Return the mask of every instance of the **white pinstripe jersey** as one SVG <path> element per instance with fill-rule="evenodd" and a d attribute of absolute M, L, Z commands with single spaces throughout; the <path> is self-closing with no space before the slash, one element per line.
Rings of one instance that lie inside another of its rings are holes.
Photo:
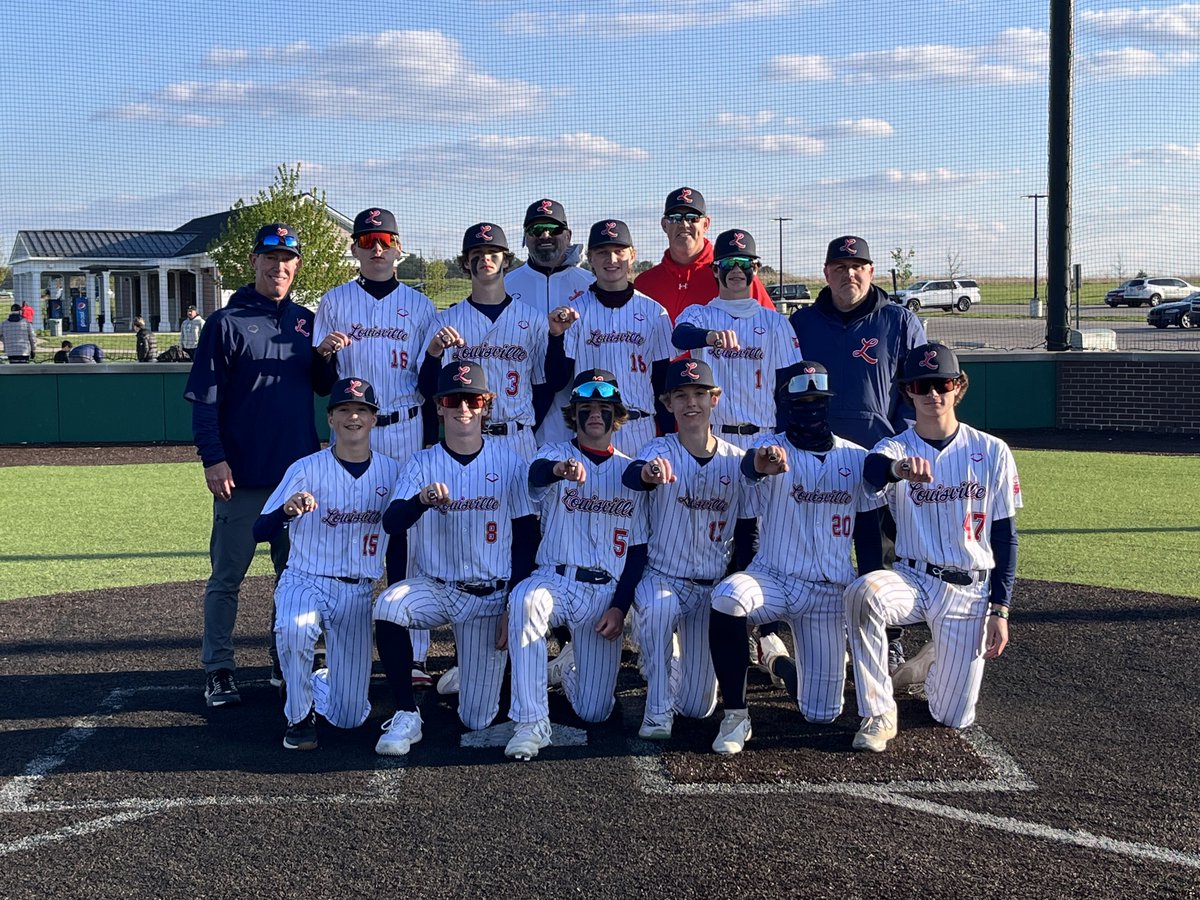
<path fill-rule="evenodd" d="M 307 491 L 316 499 L 317 509 L 293 519 L 288 524 L 290 540 L 288 568 L 300 573 L 376 579 L 383 574 L 388 535 L 382 530 L 382 516 L 393 496 L 393 488 L 401 467 L 398 461 L 381 453 L 372 453 L 369 467 L 358 479 L 354 478 L 335 457 L 330 447 L 294 462 L 266 502 L 262 513 L 269 513 L 281 507 L 294 492 Z"/>
<path fill-rule="evenodd" d="M 647 563 L 656 571 L 669 576 L 696 579 L 720 579 L 724 576 L 732 552 L 734 528 L 739 517 L 749 517 L 743 508 L 743 480 L 739 468 L 745 451 L 718 438 L 714 457 L 703 466 L 683 447 L 677 433 L 650 441 L 638 454 L 638 458 L 647 461 L 661 455 L 670 461 L 676 478 L 674 483 L 658 485 L 648 493 L 650 530 Z"/>
<path fill-rule="evenodd" d="M 897 522 L 896 557 L 970 570 L 993 569 L 995 564 L 990 543 L 990 528 L 994 520 L 1014 517 L 1023 503 L 1015 461 L 1006 442 L 960 422 L 958 433 L 943 450 L 938 451 L 911 428 L 896 436 L 879 442 L 873 450 L 890 458 L 922 457 L 932 462 L 933 483 L 916 485 L 903 481 L 886 488 L 892 514 Z"/>
<path fill-rule="evenodd" d="M 574 306 L 595 281 L 594 273 L 577 266 L 572 266 L 546 276 L 537 271 L 527 264 L 505 274 L 505 290 L 512 297 L 540 311 L 542 320 L 546 322 L 550 311 L 559 306 Z"/>
<path fill-rule="evenodd" d="M 443 356 L 443 365 L 452 360 L 466 359 L 478 363 L 485 370 L 490 390 L 496 395 L 489 420 L 494 423 L 515 422 L 532 426 L 534 419 L 531 387 L 545 382 L 545 360 L 548 338 L 548 319 L 534 308 L 514 299 L 503 311 L 494 323 L 465 299 L 438 314 L 427 332 L 426 347 L 438 327 L 449 326 L 455 328 L 466 342 L 465 346 L 452 348 L 450 357 Z"/>
<path fill-rule="evenodd" d="M 707 331 L 734 330 L 737 334 L 740 349 L 736 351 L 707 347 L 689 351 L 693 358 L 702 359 L 711 366 L 716 384 L 722 388 L 722 397 L 712 416 L 713 426 L 750 424 L 771 430 L 776 426 L 775 371 L 802 360 L 798 340 L 788 320 L 776 311 L 758 307 L 752 317 L 738 318 L 713 305 L 691 305 L 680 313 L 676 324 L 689 324 Z"/>
<path fill-rule="evenodd" d="M 336 355 L 339 376 L 363 378 L 373 386 L 382 414 L 421 405 L 422 399 L 417 388 L 417 375 L 424 352 L 424 340 L 435 314 L 435 307 L 427 296 L 403 284 L 382 299 L 376 299 L 354 280 L 331 289 L 319 301 L 314 325 L 313 342 L 314 348 L 331 332 L 340 331 L 350 335 L 351 343 Z"/>
<path fill-rule="evenodd" d="M 538 566 L 562 565 L 602 569 L 617 579 L 623 570 L 628 545 L 646 543 L 648 530 L 647 502 L 644 492 L 630 490 L 622 484 L 621 477 L 631 458 L 617 451 L 600 465 L 594 463 L 578 448 L 567 441 L 542 446 L 537 457 L 557 462 L 575 458 L 587 472 L 583 484 L 562 479 L 532 492 L 533 500 L 539 505 L 542 537 L 536 560 Z"/>
<path fill-rule="evenodd" d="M 769 571 L 777 575 L 817 582 L 824 581 L 846 585 L 858 578 L 851 561 L 853 527 L 857 513 L 881 507 L 885 501 L 863 481 L 863 465 L 868 451 L 835 435 L 833 448 L 822 455 L 796 448 L 782 433 L 759 437 L 753 448 L 777 445 L 786 449 L 789 471 L 750 483 L 749 491 L 755 511 L 760 516 L 759 549 L 748 571 Z"/>
<path fill-rule="evenodd" d="M 527 464 L 503 444 L 485 441 L 481 452 L 465 466 L 451 456 L 442 444 L 418 451 L 403 467 L 395 487 L 395 497 L 403 499 L 412 497 L 429 484 L 440 482 L 446 484 L 453 499 L 446 504 L 426 509 L 408 533 L 409 545 L 415 549 L 417 565 L 422 574 L 445 581 L 487 581 L 511 577 L 512 519 L 534 514 L 527 487 Z"/>

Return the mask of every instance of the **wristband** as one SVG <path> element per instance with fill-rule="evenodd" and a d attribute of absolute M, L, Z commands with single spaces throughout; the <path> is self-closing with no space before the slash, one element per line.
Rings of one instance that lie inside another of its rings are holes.
<path fill-rule="evenodd" d="M 988 616 L 995 616 L 1007 620 L 1009 619 L 1009 609 L 1006 607 L 1000 607 L 989 610 Z"/>

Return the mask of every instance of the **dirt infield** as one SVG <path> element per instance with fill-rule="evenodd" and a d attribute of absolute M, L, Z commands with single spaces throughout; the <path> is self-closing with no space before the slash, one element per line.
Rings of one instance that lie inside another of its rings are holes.
<path fill-rule="evenodd" d="M 1012 647 L 987 670 L 977 727 L 959 734 L 934 724 L 920 699 L 901 700 L 901 734 L 886 755 L 855 754 L 849 748 L 856 722 L 852 690 L 844 714 L 832 727 L 807 726 L 781 691 L 756 680 L 749 695 L 755 733 L 742 756 L 720 760 L 709 749 L 718 720 L 680 721 L 674 738 L 661 748 L 636 739 L 645 692 L 630 658 L 621 671 L 618 710 L 603 726 L 574 721 L 561 694 L 551 700 L 556 744 L 529 764 L 504 760 L 502 732 L 463 736 L 452 702 L 428 690 L 421 700 L 426 736 L 406 759 L 383 759 L 372 753 L 381 721 L 392 712 L 384 684 L 373 684 L 371 720 L 353 732 L 324 728 L 317 752 L 285 752 L 281 708 L 264 663 L 270 580 L 249 580 L 239 621 L 243 706 L 209 711 L 201 696 L 199 582 L 61 595 L 0 604 L 3 705 L 0 709 L 0 882 L 5 896 L 240 897 L 294 896 L 881 897 L 1185 896 L 1200 892 L 1200 788 L 1192 774 L 1200 717 L 1185 680 L 1193 667 L 1200 605 L 1191 600 L 1028 581 L 1017 582 Z M 439 634 L 432 667 L 448 666 L 450 647 Z"/>

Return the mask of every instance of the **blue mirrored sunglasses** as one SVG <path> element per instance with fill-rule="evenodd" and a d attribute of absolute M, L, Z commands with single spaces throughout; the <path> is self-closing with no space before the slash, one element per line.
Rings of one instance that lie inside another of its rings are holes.
<path fill-rule="evenodd" d="M 615 396 L 617 392 L 616 386 L 608 382 L 600 381 L 595 382 L 587 382 L 575 388 L 572 393 L 573 398 L 592 398 L 598 396 L 605 399 L 609 399 Z"/>
<path fill-rule="evenodd" d="M 267 235 L 259 242 L 260 246 L 272 247 L 279 246 L 283 246 L 287 248 L 294 249 L 299 246 L 299 241 L 295 236 L 289 235 L 282 237 L 275 235 Z"/>
<path fill-rule="evenodd" d="M 717 267 L 722 271 L 728 271 L 735 267 L 750 271 L 754 269 L 755 260 L 747 257 L 730 257 L 716 261 Z"/>
<path fill-rule="evenodd" d="M 820 391 L 828 391 L 829 377 L 827 373 L 805 373 L 793 377 L 789 380 L 787 388 L 789 393 L 804 393 L 813 388 Z"/>

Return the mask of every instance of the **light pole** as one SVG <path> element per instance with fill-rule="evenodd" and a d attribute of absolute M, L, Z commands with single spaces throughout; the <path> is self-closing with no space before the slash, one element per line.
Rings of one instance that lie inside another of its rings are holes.
<path fill-rule="evenodd" d="M 779 222 L 779 257 L 780 261 L 778 273 L 778 283 L 782 288 L 783 282 L 783 223 L 787 221 L 791 221 L 792 217 L 777 217 L 773 220 Z"/>
<path fill-rule="evenodd" d="M 1034 194 L 1024 195 L 1024 198 L 1034 200 L 1034 226 L 1033 249 L 1034 272 L 1033 279 L 1033 296 L 1034 306 L 1036 310 L 1039 297 L 1038 274 L 1039 274 L 1038 251 L 1038 204 L 1040 199 L 1045 199 L 1047 194 L 1032 193 Z"/>

